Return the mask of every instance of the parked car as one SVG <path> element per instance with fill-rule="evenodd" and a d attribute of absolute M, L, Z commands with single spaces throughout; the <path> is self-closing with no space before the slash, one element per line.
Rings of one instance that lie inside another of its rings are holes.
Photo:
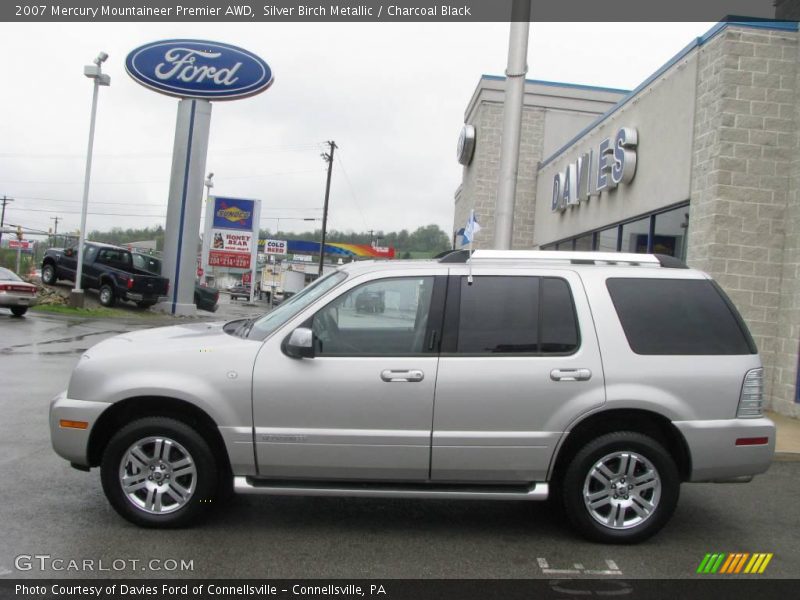
<path fill-rule="evenodd" d="M 235 285 L 229 288 L 231 300 L 235 300 L 238 298 L 242 298 L 246 300 L 250 299 L 251 290 L 251 286 L 247 285 Z"/>
<path fill-rule="evenodd" d="M 98 467 L 106 496 L 119 515 L 143 527 L 170 527 L 186 524 L 219 502 L 227 487 L 244 494 L 473 499 L 558 500 L 571 524 L 588 539 L 609 543 L 634 543 L 652 536 L 672 517 L 683 482 L 743 482 L 768 469 L 774 453 L 775 425 L 763 415 L 763 370 L 754 342 L 732 302 L 708 276 L 669 257 L 623 253 L 476 251 L 467 265 L 459 252 L 436 261 L 354 262 L 333 271 L 264 316 L 215 324 L 200 323 L 131 332 L 103 341 L 83 354 L 64 392 L 51 401 L 50 426 L 54 450 L 80 470 Z M 365 292 L 391 294 L 403 309 L 358 319 L 355 299 Z"/>
<path fill-rule="evenodd" d="M 28 283 L 23 280 L 14 272 L 6 268 L 0 267 L 0 306 L 10 309 L 13 315 L 19 317 L 23 316 L 27 311 L 29 307 L 35 305 L 37 301 L 37 289 L 35 285 Z"/>
<path fill-rule="evenodd" d="M 377 291 L 367 291 L 365 290 L 358 294 L 355 301 L 357 312 L 382 313 L 385 311 L 384 293 Z"/>
<path fill-rule="evenodd" d="M 219 292 L 216 288 L 204 286 L 195 280 L 194 293 L 194 302 L 198 309 L 216 313 L 218 306 Z M 138 252 L 132 252 L 132 258 L 135 266 L 151 273 L 160 275 L 162 270 L 162 262 L 160 258 L 151 255 Z"/>
<path fill-rule="evenodd" d="M 98 290 L 100 303 L 104 306 L 113 306 L 117 300 L 133 301 L 141 308 L 147 308 L 157 303 L 159 298 L 168 294 L 169 280 L 134 266 L 131 252 L 124 248 L 107 244 L 88 242 L 84 246 L 81 288 Z M 52 248 L 46 251 L 42 264 L 42 282 L 49 285 L 54 284 L 61 279 L 74 281 L 77 274 L 77 248 L 56 249 Z"/>

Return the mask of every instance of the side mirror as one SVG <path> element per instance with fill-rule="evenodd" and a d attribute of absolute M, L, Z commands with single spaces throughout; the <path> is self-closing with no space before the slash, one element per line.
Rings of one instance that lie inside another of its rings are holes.
<path fill-rule="evenodd" d="M 283 352 L 288 356 L 292 358 L 314 358 L 313 335 L 311 328 L 299 327 L 294 330 L 283 343 Z"/>

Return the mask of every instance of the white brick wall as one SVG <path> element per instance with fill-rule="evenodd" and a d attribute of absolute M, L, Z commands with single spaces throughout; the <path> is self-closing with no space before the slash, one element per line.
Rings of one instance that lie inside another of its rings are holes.
<path fill-rule="evenodd" d="M 690 265 L 708 272 L 724 287 L 746 320 L 764 360 L 768 403 L 782 412 L 797 410 L 792 398 L 797 365 L 797 342 L 800 329 L 800 311 L 793 311 L 798 290 L 796 278 L 800 230 L 797 225 L 797 182 L 800 178 L 800 162 L 797 158 L 797 41 L 795 32 L 759 31 L 730 27 L 700 49 L 693 155 L 688 258 Z"/>
<path fill-rule="evenodd" d="M 478 107 L 471 122 L 476 130 L 476 146 L 472 163 L 465 168 L 461 186 L 456 201 L 453 226 L 455 232 L 466 224 L 470 210 L 474 208 L 476 216 L 482 228 L 474 242 L 474 248 L 492 248 L 494 243 L 495 210 L 503 124 L 503 104 L 483 102 Z M 530 248 L 533 242 L 533 230 L 537 166 L 542 157 L 542 144 L 544 137 L 544 109 L 526 106 L 523 111 L 519 169 L 514 214 L 515 212 L 512 247 L 516 249 Z"/>

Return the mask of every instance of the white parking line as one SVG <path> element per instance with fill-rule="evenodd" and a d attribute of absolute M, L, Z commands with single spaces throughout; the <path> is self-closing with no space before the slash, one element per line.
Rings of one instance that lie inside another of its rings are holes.
<path fill-rule="evenodd" d="M 538 565 L 542 571 L 542 573 L 551 575 L 555 574 L 560 575 L 576 574 L 591 575 L 604 575 L 608 576 L 613 575 L 622 575 L 622 571 L 613 560 L 606 559 L 604 562 L 608 568 L 598 570 L 586 569 L 582 563 L 575 563 L 571 569 L 557 569 L 551 568 L 548 562 L 545 558 L 539 557 L 537 560 Z"/>

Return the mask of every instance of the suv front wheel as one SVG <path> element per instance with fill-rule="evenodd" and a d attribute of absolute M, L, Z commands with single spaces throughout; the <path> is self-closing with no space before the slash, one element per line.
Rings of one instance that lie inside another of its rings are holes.
<path fill-rule="evenodd" d="M 194 428 L 178 420 L 162 417 L 149 417 L 134 421 L 121 429 L 111 438 L 104 452 L 101 467 L 101 479 L 105 494 L 116 511 L 127 520 L 144 527 L 179 527 L 187 524 L 212 504 L 218 485 L 219 470 L 209 445 Z"/>
<path fill-rule="evenodd" d="M 592 540 L 605 543 L 636 543 L 651 537 L 668 521 L 675 509 L 679 495 L 680 479 L 675 462 L 661 444 L 652 438 L 637 432 L 624 431 L 609 433 L 591 441 L 578 451 L 567 467 L 561 492 L 563 505 L 572 524 L 581 534 Z"/>

